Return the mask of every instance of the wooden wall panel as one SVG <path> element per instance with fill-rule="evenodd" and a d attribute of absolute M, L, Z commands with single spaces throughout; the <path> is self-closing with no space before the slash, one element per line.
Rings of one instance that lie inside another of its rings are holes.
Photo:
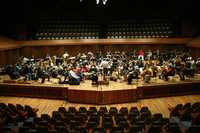
<path fill-rule="evenodd" d="M 8 50 L 0 51 L 0 66 L 2 66 L 6 64 L 12 64 L 16 63 L 17 59 L 21 56 L 20 55 L 19 49 L 10 49 Z"/>
<path fill-rule="evenodd" d="M 1 83 L 0 86 L 0 95 L 3 96 L 15 96 L 32 97 L 44 98 L 61 99 L 66 99 L 67 97 L 67 89 L 69 88 L 57 86 L 44 86 L 38 85 L 38 86 L 23 84 L 17 84 Z"/>

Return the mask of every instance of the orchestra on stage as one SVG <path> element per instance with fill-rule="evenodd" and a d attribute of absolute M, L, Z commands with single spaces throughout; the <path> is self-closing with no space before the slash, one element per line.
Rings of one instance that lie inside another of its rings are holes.
<path fill-rule="evenodd" d="M 178 75 L 181 81 L 187 78 L 191 78 L 195 76 L 195 74 L 200 73 L 200 58 L 194 59 L 191 55 L 190 51 L 184 50 L 149 50 L 145 50 L 141 49 L 137 50 L 133 49 L 133 50 L 128 52 L 122 51 L 109 51 L 105 52 L 99 51 L 95 52 L 79 53 L 75 56 L 70 56 L 67 51 L 60 57 L 53 55 L 47 54 L 47 56 L 43 58 L 36 58 L 33 56 L 30 58 L 24 57 L 20 57 L 17 62 L 13 65 L 6 65 L 0 68 L 0 74 L 5 76 L 5 74 L 9 75 L 11 79 L 15 80 L 23 77 L 24 81 L 28 81 L 37 80 L 41 79 L 41 83 L 45 83 L 45 80 L 50 80 L 51 78 L 55 78 L 59 79 L 57 84 L 62 84 L 79 85 L 82 81 L 87 80 L 91 80 L 93 85 L 104 84 L 109 84 L 109 81 L 120 82 L 127 82 L 128 84 L 132 84 L 132 82 L 137 82 L 139 78 L 146 83 L 150 82 L 152 78 L 158 78 L 163 80 L 168 81 L 170 76 Z"/>

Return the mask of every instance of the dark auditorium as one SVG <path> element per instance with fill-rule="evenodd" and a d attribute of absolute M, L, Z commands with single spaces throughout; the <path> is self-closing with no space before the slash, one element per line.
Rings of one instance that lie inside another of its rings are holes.
<path fill-rule="evenodd" d="M 198 0 L 101 0 L 2 0 L 0 6 L 1 17 L 0 24 L 0 133 L 200 133 L 200 13 Z"/>

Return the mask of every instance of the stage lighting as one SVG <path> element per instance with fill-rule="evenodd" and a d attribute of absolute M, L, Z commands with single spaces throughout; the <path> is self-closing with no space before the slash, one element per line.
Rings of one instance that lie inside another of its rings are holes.
<path fill-rule="evenodd" d="M 99 5 L 97 4 L 103 3 L 103 5 L 107 5 L 106 4 L 108 0 L 96 0 L 96 4 Z M 80 2 L 83 2 L 83 0 L 80 0 Z"/>

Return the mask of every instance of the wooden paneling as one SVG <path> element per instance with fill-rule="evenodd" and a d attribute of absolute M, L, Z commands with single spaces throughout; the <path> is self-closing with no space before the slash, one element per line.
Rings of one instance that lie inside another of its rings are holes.
<path fill-rule="evenodd" d="M 103 91 L 102 94 L 102 99 L 101 103 L 104 104 L 111 104 L 122 103 L 135 102 L 137 100 L 136 89 L 130 89 L 128 90 L 124 89 L 120 89 L 122 90 L 110 91 Z"/>
<path fill-rule="evenodd" d="M 94 91 L 80 90 L 73 90 L 69 89 L 68 92 L 68 100 L 69 102 L 78 103 L 83 103 L 94 104 L 98 104 L 100 102 L 101 98 L 101 94 L 100 93 L 102 92 L 98 91 Z"/>
<path fill-rule="evenodd" d="M 16 61 L 20 56 L 20 54 L 19 49 L 10 49 L 8 50 L 0 51 L 0 66 L 2 66 L 6 64 L 12 64 L 16 63 Z"/>
<path fill-rule="evenodd" d="M 67 89 L 66 87 L 58 86 L 46 86 L 26 84 L 8 84 L 4 83 L 0 84 L 0 95 L 11 96 L 19 96 L 36 97 L 47 98 L 62 99 L 66 99 L 70 102 L 78 103 L 93 104 L 101 105 L 104 104 L 114 104 L 119 103 L 134 102 L 138 100 L 139 99 L 151 98 L 156 97 L 161 97 L 172 96 L 181 95 L 196 94 L 200 94 L 200 81 L 195 81 L 197 82 L 187 82 L 179 84 L 175 84 L 155 85 L 151 85 L 139 86 L 136 90 L 135 88 L 131 89 L 126 89 L 124 88 L 116 90 L 106 91 L 95 91 L 76 89 Z"/>
<path fill-rule="evenodd" d="M 136 101 L 137 96 L 136 95 L 136 89 L 132 89 L 128 90 L 124 89 L 119 90 L 107 91 L 98 91 L 74 90 L 69 89 L 68 92 L 68 99 L 70 102 L 77 103 L 81 103 L 98 104 L 100 105 L 105 104 L 112 104 L 121 103 L 132 102 Z"/>
<path fill-rule="evenodd" d="M 44 98 L 62 99 L 66 99 L 67 97 L 67 89 L 66 87 L 62 87 L 56 86 L 58 87 L 48 86 L 38 86 L 27 84 L 29 85 L 23 84 L 13 84 L 1 83 L 0 86 L 0 95 L 15 96 L 35 97 Z"/>
<path fill-rule="evenodd" d="M 161 85 L 157 85 L 151 86 L 153 85 L 145 86 L 141 86 L 137 88 L 138 92 L 138 98 L 144 99 L 145 98 L 161 97 L 166 96 L 174 96 L 178 95 L 195 94 L 200 94 L 200 83 L 199 81 L 197 82 L 189 82 L 178 84 L 173 84 Z"/>
<path fill-rule="evenodd" d="M 178 38 L 153 38 L 135 39 L 88 39 L 66 40 L 42 40 L 26 41 L 22 41 L 17 43 L 21 43 L 22 46 L 47 46 L 64 45 L 111 45 L 116 44 L 114 45 L 121 44 L 132 44 L 130 45 L 139 44 L 151 44 L 149 45 L 156 44 L 186 44 L 193 38 L 180 38 L 176 37 Z"/>

